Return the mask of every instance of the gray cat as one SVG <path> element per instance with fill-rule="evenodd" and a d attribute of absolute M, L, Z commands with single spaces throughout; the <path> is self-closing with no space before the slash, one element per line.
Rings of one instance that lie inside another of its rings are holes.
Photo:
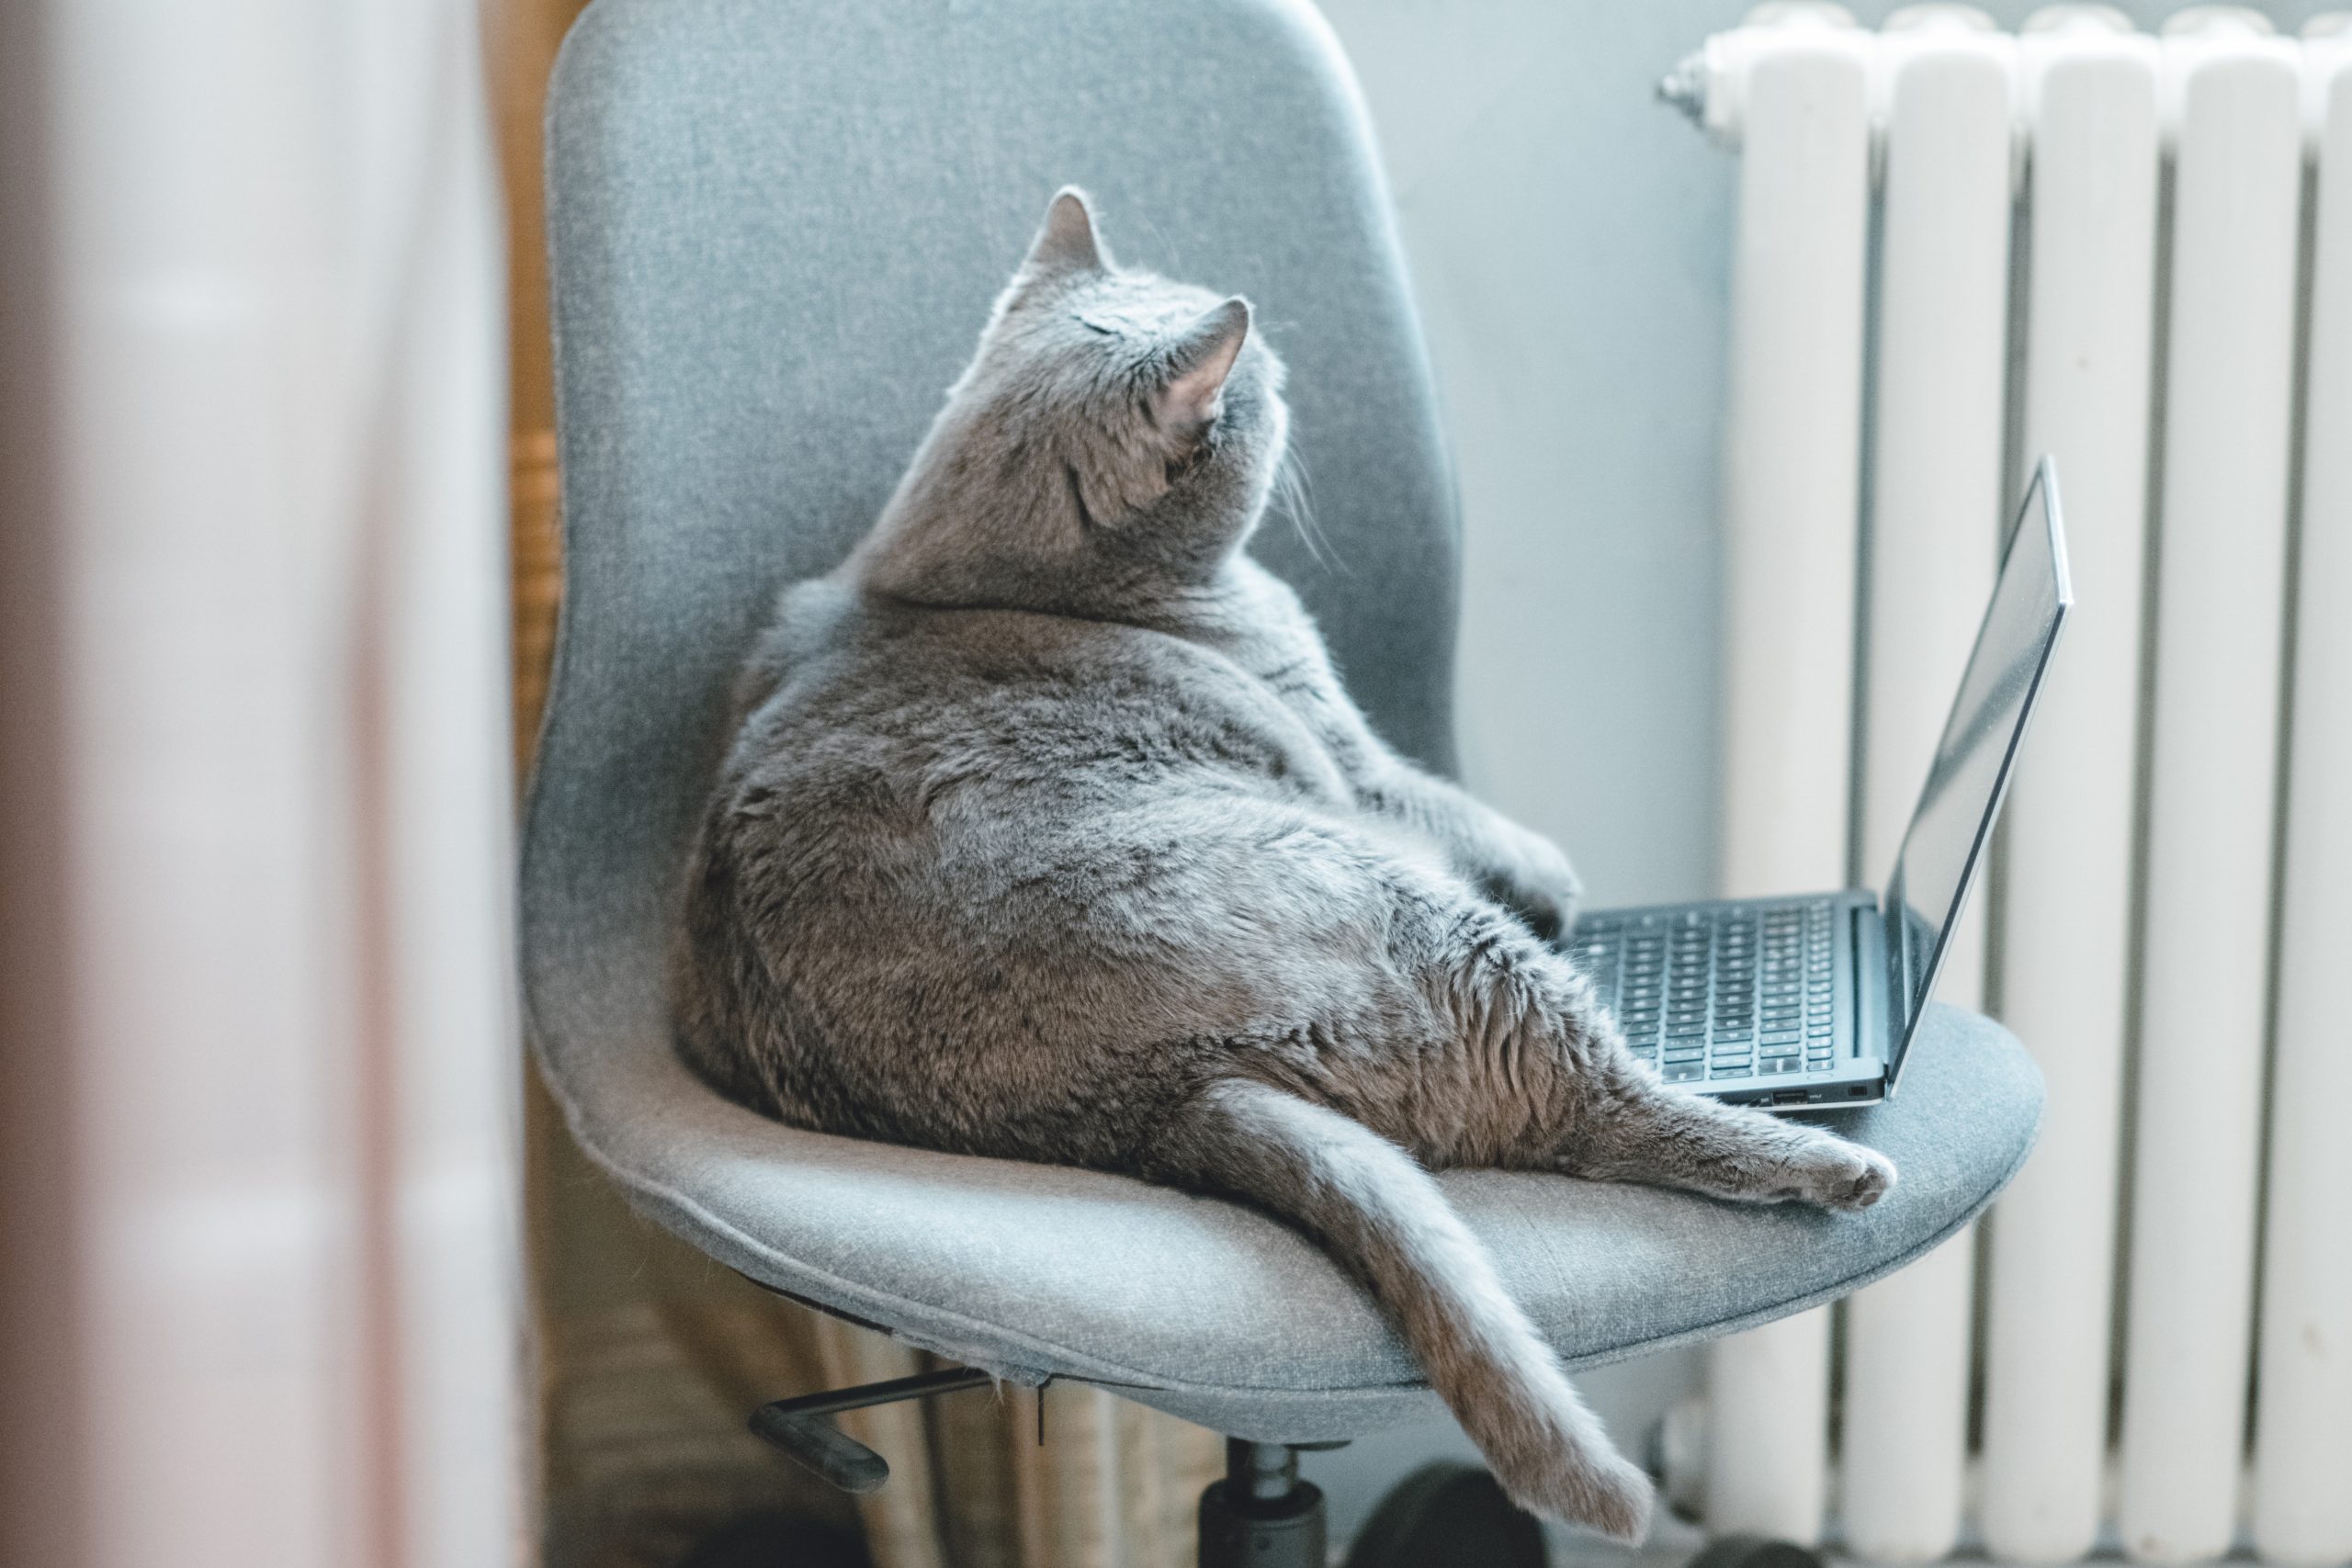
<path fill-rule="evenodd" d="M 1867 1207 L 1894 1179 L 1884 1158 L 1817 1130 L 1671 1090 L 1630 1055 L 1579 971 L 1545 942 L 1572 919 L 1578 884 L 1556 849 L 1389 751 L 1344 694 L 1313 624 L 1289 589 L 1243 555 L 1285 453 L 1282 367 L 1252 331 L 1250 305 L 1113 265 L 1080 192 L 1064 190 L 876 527 L 837 572 L 791 588 L 741 680 L 738 729 L 694 854 L 675 974 L 681 1053 L 721 1092 L 800 1126 L 974 1154 L 1076 1164 L 1250 1201 L 1312 1235 L 1371 1289 L 1511 1495 L 1529 1507 L 1634 1540 L 1645 1530 L 1651 1487 L 1608 1441 L 1428 1171 L 1488 1165 L 1679 1187 L 1729 1199 Z"/>

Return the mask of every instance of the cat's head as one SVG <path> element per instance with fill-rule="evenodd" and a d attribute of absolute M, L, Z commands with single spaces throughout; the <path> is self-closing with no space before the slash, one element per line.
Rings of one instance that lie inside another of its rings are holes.
<path fill-rule="evenodd" d="M 1070 187 L 1056 195 L 1028 255 L 997 302 L 978 346 L 854 567 L 869 587 L 922 602 L 1113 613 L 1210 583 L 1260 521 L 1283 453 L 1287 425 L 1280 363 L 1261 340 L 1249 302 L 1115 265 L 1102 240 L 1085 195 Z"/>

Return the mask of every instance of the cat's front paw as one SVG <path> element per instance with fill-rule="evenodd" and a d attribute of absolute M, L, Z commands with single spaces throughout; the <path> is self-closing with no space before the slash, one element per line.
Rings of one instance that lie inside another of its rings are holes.
<path fill-rule="evenodd" d="M 1897 1181 L 1897 1170 L 1891 1161 L 1874 1150 L 1825 1134 L 1821 1141 L 1791 1160 L 1788 1168 L 1793 1197 L 1823 1207 L 1844 1211 L 1860 1211 L 1877 1203 Z"/>
<path fill-rule="evenodd" d="M 1548 839 L 1506 823 L 1509 834 L 1499 863 L 1492 867 L 1485 879 L 1488 895 L 1513 910 L 1544 942 L 1557 942 L 1572 929 L 1581 898 L 1582 885 L 1566 858 Z"/>

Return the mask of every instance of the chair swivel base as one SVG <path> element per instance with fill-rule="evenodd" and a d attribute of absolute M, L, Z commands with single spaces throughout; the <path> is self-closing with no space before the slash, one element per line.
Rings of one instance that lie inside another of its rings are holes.
<path fill-rule="evenodd" d="M 1298 1479 L 1298 1448 L 1228 1438 L 1227 1477 L 1205 1487 L 1199 1504 L 1198 1568 L 1323 1568 L 1328 1560 L 1326 1506 L 1321 1489 Z M 1304 1445 L 1325 1449 L 1337 1444 Z"/>
<path fill-rule="evenodd" d="M 1541 1525 L 1510 1501 L 1490 1475 L 1473 1466 L 1440 1462 L 1426 1466 L 1399 1483 L 1381 1501 L 1349 1555 L 1346 1568 L 1545 1568 L 1549 1559 Z M 1299 1478 L 1299 1452 L 1344 1447 L 1336 1441 L 1289 1445 L 1227 1438 L 1226 1477 L 1205 1487 L 1199 1503 L 1198 1568 L 1325 1568 L 1328 1559 L 1327 1509 L 1321 1489 Z M 972 1369 L 954 1369 L 770 1403 L 753 1412 L 750 1429 L 821 1478 L 853 1495 L 877 1491 L 888 1479 L 888 1463 L 826 1419 L 842 1411 L 944 1393 L 989 1382 L 989 1374 Z M 1714 1540 L 1687 1568 L 1822 1568 L 1820 1559 L 1802 1547 L 1746 1536 Z"/>

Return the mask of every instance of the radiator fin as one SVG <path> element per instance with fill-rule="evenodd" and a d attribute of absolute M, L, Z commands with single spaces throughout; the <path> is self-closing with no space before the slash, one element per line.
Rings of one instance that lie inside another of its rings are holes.
<path fill-rule="evenodd" d="M 2261 1389 L 2256 1430 L 2252 1518 L 2254 1546 L 2266 1561 L 2285 1564 L 2335 1564 L 2352 1560 L 2352 1140 L 2344 1127 L 2352 1099 L 2352 1047 L 2335 986 L 2352 947 L 2352 812 L 2344 807 L 2352 775 L 2352 29 L 2341 29 L 2307 45 L 2306 101 L 2316 163 L 2312 177 L 2297 624 L 2259 1357 Z"/>
<path fill-rule="evenodd" d="M 1739 182 L 1740 224 L 1734 259 L 1725 485 L 1726 613 L 1729 645 L 1725 768 L 1752 786 L 1725 795 L 1724 881 L 1730 893 L 1841 886 L 1846 874 L 1866 238 L 1870 195 L 1867 80 L 1853 29 L 1816 28 L 1758 62 L 1746 81 L 1747 144 Z M 1826 1497 L 1829 1316 L 1822 1308 L 1710 1347 L 1710 1385 L 1721 1391 L 1709 1427 L 1705 1515 L 1712 1528 L 1809 1542 L 1819 1539 Z"/>
<path fill-rule="evenodd" d="M 2011 206 L 2014 41 L 1958 7 L 1926 7 L 1901 15 L 1882 37 L 1884 123 L 1867 545 L 1867 636 L 1861 679 L 1860 870 L 1881 879 L 1894 862 L 1991 590 L 2007 481 L 2003 472 Z M 1925 1261 L 1857 1294 L 1849 1304 L 1840 1494 L 1847 1544 L 1873 1563 L 1918 1563 L 1944 1557 L 1960 1537 L 1965 1453 L 1974 1232 L 1955 1237 Z M 1972 1008 L 1983 1003 L 1983 900 L 1973 906 L 1938 987 L 1942 998 Z"/>
<path fill-rule="evenodd" d="M 2049 1096 L 2039 1145 L 1989 1224 L 1981 1515 L 1986 1545 L 1997 1560 L 2024 1563 L 2072 1562 L 2092 1551 L 2101 1520 L 2109 1403 L 2110 1336 L 2132 903 L 2159 152 L 2155 40 L 2091 15 L 2021 37 L 2022 89 L 2030 129 L 2020 454 L 2062 453 L 2065 524 L 2076 581 L 2098 586 L 2079 597 L 2005 816 L 2001 1012 L 2041 1065 Z"/>
<path fill-rule="evenodd" d="M 2296 50 L 2228 13 L 2198 13 L 2164 40 L 2164 85 L 2177 110 L 2157 534 L 2158 564 L 2139 1056 L 2118 1525 L 2127 1554 L 2143 1562 L 2196 1563 L 2225 1555 L 2234 1532 L 2247 1382 L 2269 952 L 2301 153 L 2300 85 Z"/>

